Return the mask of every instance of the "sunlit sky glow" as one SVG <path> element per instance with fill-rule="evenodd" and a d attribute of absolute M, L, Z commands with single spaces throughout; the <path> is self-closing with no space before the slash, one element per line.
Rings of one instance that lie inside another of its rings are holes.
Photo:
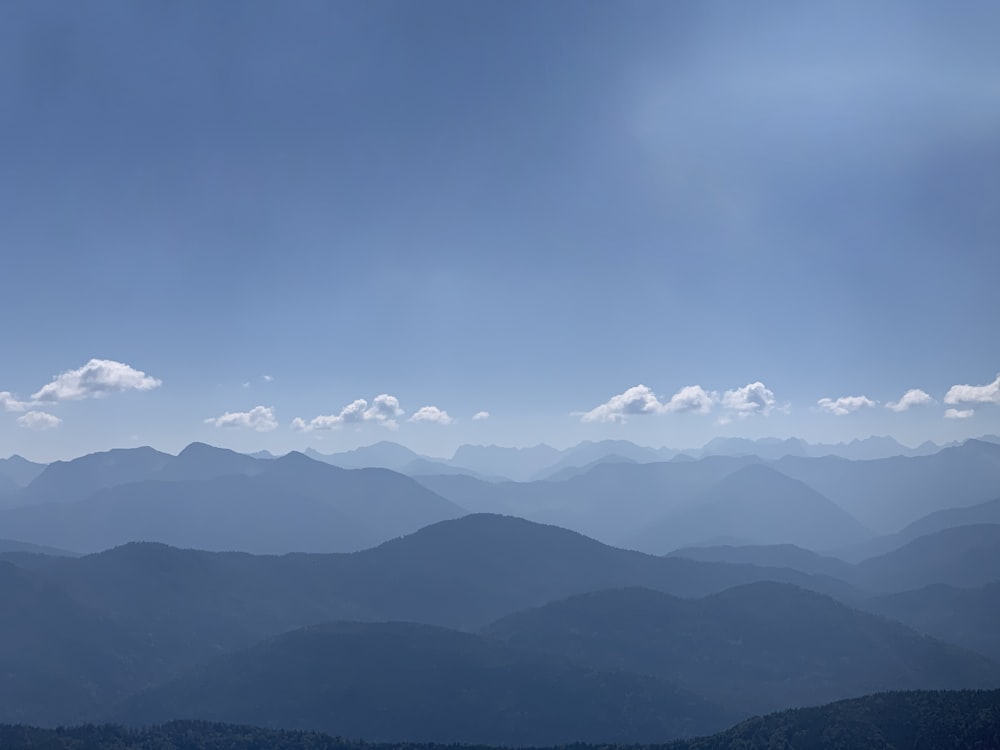
<path fill-rule="evenodd" d="M 652 445 L 697 446 L 716 435 L 795 436 L 822 442 L 889 433 L 909 445 L 1000 432 L 1000 46 L 996 3 L 583 2 L 118 2 L 100 5 L 40 1 L 0 4 L 0 318 L 0 452 L 45 460 L 143 443 L 174 452 L 195 439 L 244 450 L 341 450 L 387 438 L 438 456 L 465 442 L 521 445 L 616 437 Z"/>

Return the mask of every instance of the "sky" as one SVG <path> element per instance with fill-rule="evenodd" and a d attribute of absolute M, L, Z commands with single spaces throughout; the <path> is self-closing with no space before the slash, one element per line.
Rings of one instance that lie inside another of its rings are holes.
<path fill-rule="evenodd" d="M 99 13 L 82 3 L 28 0 L 0 4 L 0 416 L 0 453 L 45 460 L 146 443 L 174 453 L 195 439 L 240 450 L 343 450 L 387 438 L 431 455 L 448 455 L 461 443 L 524 445 L 621 438 L 652 446 L 695 447 L 718 435 L 798 437 L 827 443 L 886 433 L 910 445 L 1000 432 L 1000 44 L 1000 5 L 987 2 L 591 2 L 587 0 L 429 2 L 103 2 Z"/>

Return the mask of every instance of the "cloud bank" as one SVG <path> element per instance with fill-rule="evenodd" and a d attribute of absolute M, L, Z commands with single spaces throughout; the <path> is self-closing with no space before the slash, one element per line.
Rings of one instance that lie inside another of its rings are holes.
<path fill-rule="evenodd" d="M 953 408 L 949 408 L 944 412 L 944 417 L 948 419 L 964 419 L 971 418 L 975 413 L 973 409 L 969 409 L 961 410 Z"/>
<path fill-rule="evenodd" d="M 904 393 L 898 401 L 890 402 L 885 405 L 890 410 L 898 413 L 906 411 L 912 407 L 925 405 L 933 403 L 934 399 L 928 394 L 922 390 L 918 389 L 910 389 Z"/>
<path fill-rule="evenodd" d="M 111 393 L 133 390 L 138 391 L 147 391 L 162 386 L 162 381 L 123 363 L 111 360 L 91 359 L 86 365 L 74 370 L 69 370 L 57 376 L 53 380 L 31 396 L 33 400 L 42 403 L 50 403 L 66 400 L 75 400 L 103 397 Z"/>
<path fill-rule="evenodd" d="M 327 430 L 336 429 L 346 424 L 369 422 L 379 423 L 389 428 L 396 428 L 398 425 L 395 418 L 401 416 L 405 413 L 396 397 L 388 394 L 380 394 L 374 398 L 371 404 L 365 399 L 357 399 L 344 407 L 337 414 L 323 415 L 318 416 L 308 421 L 298 417 L 293 420 L 292 428 L 300 431 Z"/>
<path fill-rule="evenodd" d="M 60 418 L 47 412 L 32 410 L 17 418 L 17 422 L 20 426 L 37 431 L 43 431 L 56 428 L 63 422 Z"/>
<path fill-rule="evenodd" d="M 835 399 L 825 398 L 821 398 L 817 403 L 820 409 L 836 416 L 842 416 L 850 414 L 864 408 L 870 408 L 876 406 L 877 402 L 870 399 L 862 395 L 860 396 L 846 396 Z"/>
<path fill-rule="evenodd" d="M 207 424 L 211 424 L 219 428 L 248 428 L 260 432 L 272 431 L 278 427 L 278 423 L 275 417 L 273 407 L 266 407 L 259 405 L 246 412 L 227 412 L 220 416 L 203 420 Z"/>
<path fill-rule="evenodd" d="M 409 419 L 410 422 L 424 422 L 435 423 L 445 425 L 451 424 L 454 420 L 449 416 L 447 412 L 432 405 L 422 407 L 413 414 Z"/>
<path fill-rule="evenodd" d="M 985 403 L 1000 404 L 1000 374 L 992 383 L 980 386 L 966 385 L 953 385 L 946 394 L 944 400 L 946 404 L 954 405 L 966 403 Z"/>

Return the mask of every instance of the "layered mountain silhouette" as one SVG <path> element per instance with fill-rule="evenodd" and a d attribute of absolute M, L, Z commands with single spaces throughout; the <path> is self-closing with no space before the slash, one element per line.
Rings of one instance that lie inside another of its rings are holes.
<path fill-rule="evenodd" d="M 82 473 L 81 487 L 99 480 L 103 483 L 151 472 L 157 477 L 170 477 L 118 483 L 97 490 L 74 502 L 40 502 L 0 512 L 0 522 L 9 535 L 32 542 L 81 551 L 96 551 L 135 540 L 158 541 L 182 547 L 274 553 L 297 551 L 352 551 L 365 548 L 440 520 L 463 515 L 465 511 L 401 474 L 379 469 L 344 470 L 292 453 L 278 459 L 260 460 L 236 453 L 196 444 L 162 464 L 160 454 L 141 452 L 127 454 L 123 471 L 121 455 L 75 464 L 58 465 L 53 476 L 66 483 Z M 51 466 L 28 490 L 44 480 Z M 41 488 L 50 487 L 54 479 L 48 479 Z"/>
<path fill-rule="evenodd" d="M 630 540 L 629 546 L 660 554 L 719 536 L 738 536 L 762 544 L 790 543 L 813 549 L 846 544 L 870 537 L 871 533 L 845 511 L 802 482 L 790 478 L 767 466 L 754 464 L 735 471 L 701 494 L 688 505 L 651 524 Z"/>
<path fill-rule="evenodd" d="M 562 659 L 524 652 L 472 634 L 406 623 L 338 623 L 299 630 L 216 661 L 187 676 L 136 696 L 114 712 L 115 718 L 134 724 L 147 724 L 179 717 L 299 729 L 316 729 L 379 741 L 465 742 L 532 746 L 563 744 L 584 738 L 599 742 L 648 742 L 707 733 L 731 723 L 734 715 L 700 697 L 656 679 L 622 672 L 598 672 Z"/>
<path fill-rule="evenodd" d="M 1000 685 L 1000 666 L 981 656 L 919 635 L 903 626 L 852 609 L 819 594 L 788 585 L 765 582 L 736 587 L 699 600 L 684 600 L 641 588 L 590 593 L 506 617 L 483 631 L 523 648 L 565 656 L 600 669 L 620 669 L 667 678 L 725 705 L 750 713 L 797 705 L 808 705 L 879 690 L 908 688 L 993 687 Z"/>
<path fill-rule="evenodd" d="M 774 545 L 720 545 L 685 547 L 669 553 L 672 557 L 681 557 L 708 562 L 722 562 L 788 568 L 815 575 L 824 575 L 837 578 L 848 579 L 853 575 L 853 566 L 840 558 L 825 556 L 792 544 L 778 544 Z"/>

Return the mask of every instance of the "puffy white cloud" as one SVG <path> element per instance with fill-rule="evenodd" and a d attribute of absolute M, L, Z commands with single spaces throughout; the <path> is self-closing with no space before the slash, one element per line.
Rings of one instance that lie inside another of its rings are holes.
<path fill-rule="evenodd" d="M 9 412 L 23 412 L 32 405 L 28 402 L 21 401 L 15 398 L 11 392 L 5 391 L 0 391 L 0 407 Z"/>
<path fill-rule="evenodd" d="M 722 398 L 722 406 L 741 417 L 747 417 L 754 414 L 768 415 L 775 406 L 776 400 L 773 392 L 760 381 L 756 381 L 739 388 L 726 391 Z"/>
<path fill-rule="evenodd" d="M 490 415 L 490 412 L 483 410 L 485 411 L 480 411 L 474 414 L 472 418 L 475 421 L 479 421 L 489 419 Z"/>
<path fill-rule="evenodd" d="M 904 393 L 902 397 L 896 402 L 888 402 L 885 407 L 897 413 L 905 411 L 912 407 L 925 405 L 933 403 L 934 399 L 928 394 L 922 390 L 918 389 L 910 389 Z"/>
<path fill-rule="evenodd" d="M 684 387 L 672 396 L 668 402 L 661 409 L 666 412 L 686 412 L 704 414 L 709 412 L 718 401 L 718 393 L 706 391 L 698 384 Z"/>
<path fill-rule="evenodd" d="M 817 403 L 820 409 L 837 416 L 843 416 L 857 411 L 863 408 L 868 408 L 876 406 L 877 402 L 862 395 L 860 396 L 846 396 L 835 399 L 825 398 L 821 398 Z"/>
<path fill-rule="evenodd" d="M 204 422 L 220 428 L 249 428 L 262 433 L 277 428 L 278 424 L 274 414 L 273 407 L 266 407 L 259 405 L 246 412 L 227 412 L 219 417 L 206 419 Z"/>
<path fill-rule="evenodd" d="M 627 389 L 625 392 L 614 396 L 606 402 L 581 415 L 581 422 L 624 422 L 627 416 L 647 414 L 659 414 L 664 412 L 665 406 L 651 389 L 642 384 Z"/>
<path fill-rule="evenodd" d="M 953 408 L 949 408 L 944 412 L 944 417 L 948 419 L 963 419 L 970 418 L 975 414 L 974 409 L 969 409 L 961 410 Z"/>
<path fill-rule="evenodd" d="M 32 396 L 33 400 L 41 402 L 54 402 L 62 400 L 76 400 L 95 397 L 102 397 L 110 393 L 131 390 L 146 391 L 159 387 L 163 382 L 124 363 L 111 360 L 91 359 L 87 364 L 75 370 L 69 370 L 59 375 Z"/>
<path fill-rule="evenodd" d="M 292 423 L 292 428 L 300 431 L 327 430 L 335 429 L 347 424 L 359 423 L 367 421 L 377 422 L 389 428 L 397 428 L 395 418 L 406 413 L 400 406 L 397 398 L 388 394 L 380 394 L 374 398 L 370 406 L 366 399 L 357 399 L 344 407 L 336 414 L 318 416 L 308 421 L 301 418 L 295 418 Z"/>
<path fill-rule="evenodd" d="M 405 411 L 401 408 L 397 398 L 388 394 L 380 394 L 374 398 L 371 406 L 363 413 L 363 419 L 367 421 L 375 421 L 380 422 L 388 426 L 396 426 L 394 418 L 403 415 Z"/>
<path fill-rule="evenodd" d="M 63 422 L 60 418 L 47 412 L 31 410 L 16 419 L 17 423 L 23 427 L 38 431 L 42 431 L 56 428 Z"/>
<path fill-rule="evenodd" d="M 436 423 L 444 425 L 450 424 L 454 421 L 446 412 L 433 405 L 420 407 L 409 419 L 410 422 L 427 422 Z"/>
<path fill-rule="evenodd" d="M 950 388 L 945 396 L 944 401 L 947 404 L 978 403 L 985 403 L 1000 404 L 1000 374 L 995 381 L 982 386 L 964 385 L 954 385 Z"/>

